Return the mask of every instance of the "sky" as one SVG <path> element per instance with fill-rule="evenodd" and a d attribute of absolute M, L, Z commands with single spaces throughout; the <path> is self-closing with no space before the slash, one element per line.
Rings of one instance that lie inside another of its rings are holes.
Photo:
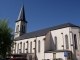
<path fill-rule="evenodd" d="M 80 0 L 23 0 L 25 1 L 21 0 L 0 0 L 0 19 L 9 19 L 9 27 L 12 27 L 13 30 L 15 30 L 15 22 L 17 19 L 21 8 L 23 3 L 24 3 L 24 7 L 25 11 L 26 21 L 28 21 L 27 28 L 27 32 L 30 32 L 46 28 L 54 26 L 68 22 L 69 22 L 76 25 L 80 26 Z"/>

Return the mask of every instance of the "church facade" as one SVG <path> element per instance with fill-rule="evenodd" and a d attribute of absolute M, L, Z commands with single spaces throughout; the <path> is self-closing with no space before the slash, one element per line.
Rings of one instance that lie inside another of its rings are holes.
<path fill-rule="evenodd" d="M 18 18 L 15 24 L 15 28 L 14 41 L 14 47 L 12 49 L 12 54 L 15 56 L 20 56 L 20 55 L 29 60 L 52 60 L 57 59 L 61 60 L 59 59 L 66 60 L 75 60 L 80 59 L 79 55 L 80 51 L 80 46 L 79 48 L 80 44 L 80 27 L 70 23 L 66 23 L 59 25 L 43 29 L 36 31 L 30 32 L 26 32 L 27 30 L 26 31 L 27 27 L 27 23 L 28 23 L 25 18 L 24 6 L 24 4 L 21 8 Z"/>

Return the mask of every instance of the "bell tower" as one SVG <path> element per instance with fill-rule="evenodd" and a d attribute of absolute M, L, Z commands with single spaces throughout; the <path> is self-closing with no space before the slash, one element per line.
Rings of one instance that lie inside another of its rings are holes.
<path fill-rule="evenodd" d="M 25 16 L 24 5 L 22 5 L 18 18 L 16 22 L 15 23 L 15 30 L 14 39 L 26 33 L 26 29 L 27 25 L 28 22 L 26 21 Z"/>

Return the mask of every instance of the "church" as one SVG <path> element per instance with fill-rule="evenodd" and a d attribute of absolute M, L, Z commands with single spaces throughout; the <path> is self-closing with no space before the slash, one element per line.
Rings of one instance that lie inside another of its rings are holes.
<path fill-rule="evenodd" d="M 71 23 L 66 23 L 55 26 L 50 27 L 35 31 L 31 32 L 26 32 L 28 22 L 26 21 L 25 16 L 24 5 L 22 5 L 18 18 L 15 23 L 15 27 L 14 40 L 14 45 L 12 49 L 12 52 L 11 52 L 13 56 L 13 57 L 18 58 L 20 56 L 24 58 L 27 58 L 29 60 L 75 60 L 80 59 L 80 46 L 79 48 L 80 44 L 80 27 L 75 25 Z"/>

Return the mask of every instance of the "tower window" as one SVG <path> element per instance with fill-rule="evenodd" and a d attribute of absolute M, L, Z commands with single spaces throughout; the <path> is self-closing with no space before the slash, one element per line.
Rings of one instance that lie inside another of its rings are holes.
<path fill-rule="evenodd" d="M 22 33 L 23 31 L 23 24 L 22 26 Z"/>
<path fill-rule="evenodd" d="M 25 31 L 25 25 L 24 27 L 24 33 Z"/>
<path fill-rule="evenodd" d="M 16 32 L 20 31 L 19 30 L 19 25 L 17 25 Z"/>

